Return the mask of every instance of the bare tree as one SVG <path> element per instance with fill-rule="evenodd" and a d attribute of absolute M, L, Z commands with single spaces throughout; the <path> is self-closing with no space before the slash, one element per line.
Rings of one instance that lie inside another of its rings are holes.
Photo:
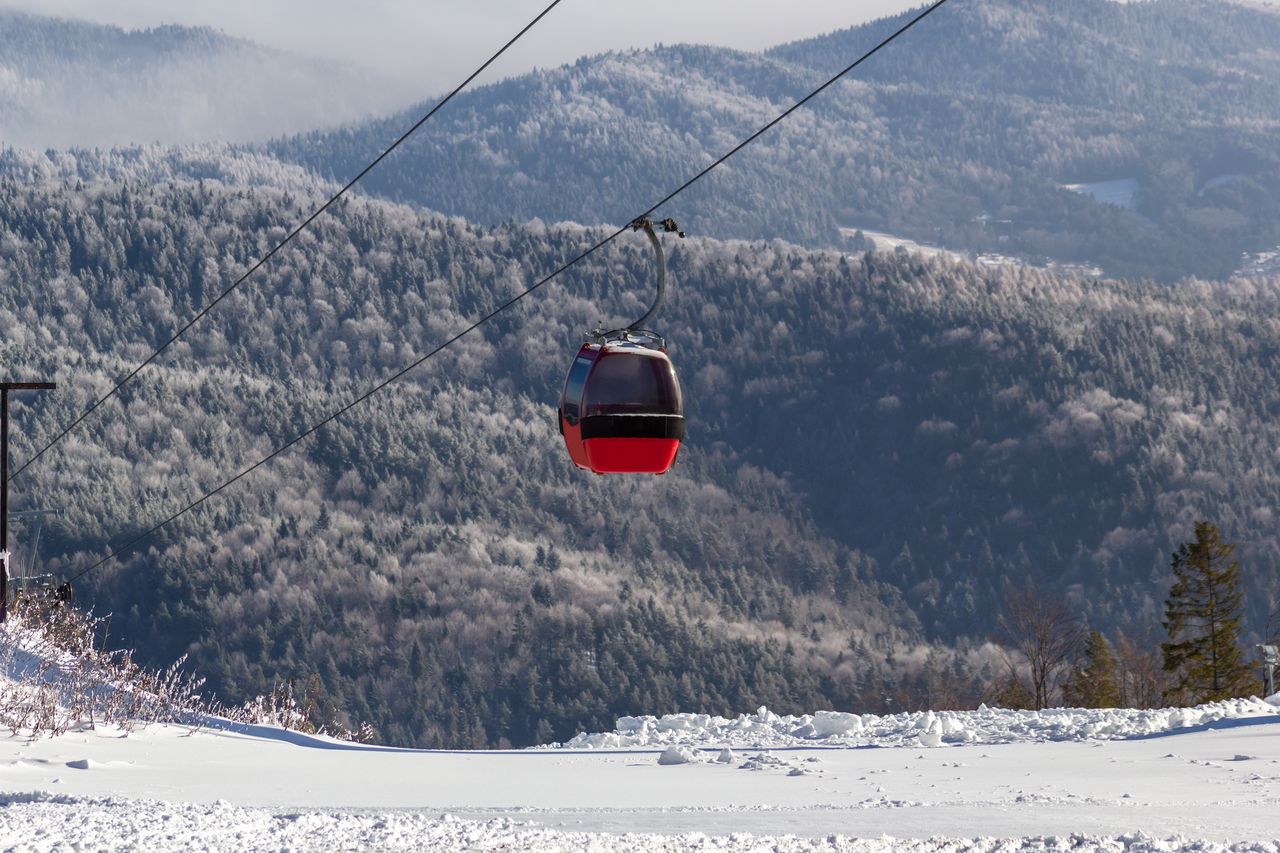
<path fill-rule="evenodd" d="M 1264 631 L 1264 641 L 1269 644 L 1275 645 L 1280 643 L 1280 603 L 1276 603 L 1273 599 L 1273 606 L 1267 618 Z"/>
<path fill-rule="evenodd" d="M 1139 708 L 1161 707 L 1163 694 L 1168 684 L 1168 678 L 1163 669 L 1158 643 L 1149 637 L 1145 642 L 1136 641 L 1117 631 L 1115 643 L 1121 695 L 1120 699 L 1122 707 Z"/>
<path fill-rule="evenodd" d="M 1022 654 L 1030 673 L 1030 692 L 1037 711 L 1047 706 L 1055 692 L 1062 673 L 1077 654 L 1082 643 L 1083 631 L 1079 618 L 1071 611 L 1060 595 L 1039 586 L 1028 577 L 1022 587 L 1011 587 L 1004 596 L 1004 611 L 999 617 L 998 622 L 1007 644 Z"/>

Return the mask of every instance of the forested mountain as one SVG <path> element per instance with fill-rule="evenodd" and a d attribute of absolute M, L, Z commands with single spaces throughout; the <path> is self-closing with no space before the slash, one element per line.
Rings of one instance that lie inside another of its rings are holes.
<path fill-rule="evenodd" d="M 1280 245 L 1280 153 L 1273 142 L 1280 115 L 1280 13 L 1212 0 L 1036 2 L 1032 0 L 959 0 L 949 4 L 671 206 L 694 233 L 741 238 L 784 238 L 815 246 L 838 246 L 840 226 L 886 231 L 959 249 L 1100 264 L 1109 275 L 1174 280 L 1190 275 L 1223 278 L 1240 266 L 1241 256 Z M 757 54 L 695 46 L 673 46 L 586 58 L 570 66 L 541 71 L 467 93 L 364 182 L 366 191 L 491 224 L 533 218 L 591 223 L 627 221 L 904 22 L 901 16 Z M 347 178 L 405 128 L 420 109 L 386 119 L 279 141 L 269 151 L 328 177 Z M 1063 186 L 1117 180 L 1126 191 L 1104 203 Z"/>
<path fill-rule="evenodd" d="M 544 740 L 640 711 L 885 707 L 977 699 L 1001 591 L 1029 576 L 1066 595 L 1096 628 L 1155 629 L 1170 553 L 1199 517 L 1215 519 L 1241 548 L 1254 631 L 1280 590 L 1275 514 L 1280 506 L 1279 281 L 1160 285 L 1101 283 L 913 258 L 811 252 L 786 244 L 687 239 L 672 247 L 673 295 L 662 324 L 687 391 L 691 433 L 678 467 L 664 478 L 595 478 L 570 469 L 553 423 L 554 400 L 582 328 L 634 315 L 649 295 L 650 252 L 638 237 L 614 244 L 395 386 L 82 583 L 79 597 L 113 613 L 112 632 L 156 661 L 187 651 L 223 696 L 238 700 L 283 677 L 317 673 L 331 701 L 393 742 L 454 745 Z M 341 205 L 15 484 L 19 507 L 60 509 L 63 519 L 43 539 L 47 566 L 64 577 L 221 481 L 599 238 L 595 228 L 504 225 L 491 229 L 385 202 L 359 198 Z M 231 187 L 219 181 L 85 181 L 92 158 L 56 164 L 9 155 L 10 175 L 77 173 L 75 180 L 6 177 L 0 185 L 0 362 L 9 378 L 56 378 L 59 392 L 17 406 L 13 456 L 23 461 L 317 202 L 292 174 L 285 189 Z"/>
<path fill-rule="evenodd" d="M 690 447 L 683 470 L 658 481 L 596 480 L 566 466 L 549 405 L 561 380 L 563 348 L 647 269 L 648 257 L 631 245 L 551 291 L 548 305 L 471 339 L 161 537 L 143 553 L 93 575 L 78 596 L 114 613 L 111 629 L 154 660 L 186 652 L 223 696 L 253 695 L 277 677 L 320 675 L 328 699 L 396 743 L 455 744 L 547 741 L 643 708 L 851 705 L 864 690 L 879 704 L 878 674 L 887 653 L 919 635 L 894 589 L 868 579 L 866 559 L 817 532 L 794 489 L 766 469 L 739 465 L 712 445 Z M 491 232 L 381 203 L 353 202 L 304 238 L 265 278 L 231 298 L 216 320 L 192 332 L 166 364 L 128 390 L 18 483 L 21 506 L 57 507 L 63 518 L 43 539 L 47 566 L 63 576 L 276 445 L 582 244 L 588 234 L 512 228 Z M 58 396 L 18 415 L 17 459 L 89 401 L 144 347 L 205 301 L 314 200 L 271 190 L 227 190 L 212 184 L 4 187 L 0 360 L 9 376 L 57 375 Z"/>
<path fill-rule="evenodd" d="M 131 31 L 115 27 L 0 10 L 0 143 L 40 149 L 159 142 L 171 144 L 220 140 L 244 142 L 366 118 L 407 104 L 406 87 L 360 69 L 288 54 L 202 28 L 167 26 Z"/>

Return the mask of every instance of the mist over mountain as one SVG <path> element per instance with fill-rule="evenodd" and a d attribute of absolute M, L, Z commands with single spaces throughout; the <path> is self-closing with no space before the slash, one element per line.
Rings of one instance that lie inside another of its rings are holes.
<path fill-rule="evenodd" d="M 0 143 L 38 149 L 123 145 L 158 142 L 169 144 L 214 141 L 249 142 L 370 117 L 401 106 L 426 93 L 355 67 L 297 56 L 224 35 L 210 29 L 166 26 L 130 31 L 116 27 L 0 10 Z"/>
<path fill-rule="evenodd" d="M 1206 0 L 1124 4 L 1101 0 L 1054 4 L 1014 0 L 950 3 L 674 203 L 668 209 L 695 233 L 753 239 L 780 237 L 813 246 L 841 246 L 840 226 L 889 232 L 958 249 L 1100 265 L 1110 277 L 1225 277 L 1241 266 L 1241 256 L 1280 246 L 1280 159 L 1273 130 L 1280 117 L 1280 17 L 1274 11 Z M 364 181 L 365 191 L 490 224 L 536 217 L 590 223 L 627 221 L 901 25 L 906 15 L 757 53 L 686 45 L 600 55 L 468 92 Z M 278 142 L 269 151 L 332 178 L 346 179 L 412 122 L 412 112 Z M 1093 185 L 1118 181 L 1124 192 L 1104 197 Z"/>

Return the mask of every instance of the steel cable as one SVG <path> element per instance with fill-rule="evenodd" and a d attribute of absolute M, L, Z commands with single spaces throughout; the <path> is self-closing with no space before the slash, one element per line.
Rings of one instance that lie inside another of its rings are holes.
<path fill-rule="evenodd" d="M 692 186 L 712 171 L 841 79 L 948 1 L 936 0 L 893 33 L 691 178 L 643 212 L 546 276 L 391 376 L 383 380 L 231 478 L 137 536 L 69 579 L 73 582 L 119 556 L 183 515 L 197 507 L 352 409 L 427 361 L 460 339 L 499 315 L 631 229 L 631 222 L 645 218 Z"/>

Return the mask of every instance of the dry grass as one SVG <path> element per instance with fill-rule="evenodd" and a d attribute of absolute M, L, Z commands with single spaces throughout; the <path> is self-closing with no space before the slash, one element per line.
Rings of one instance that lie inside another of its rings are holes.
<path fill-rule="evenodd" d="M 180 724 L 194 730 L 223 722 L 271 725 L 302 732 L 326 734 L 342 739 L 368 741 L 374 735 L 367 725 L 354 732 L 337 725 L 321 723 L 318 679 L 309 679 L 301 693 L 292 681 L 277 685 L 271 692 L 240 706 L 228 706 L 202 695 L 203 679 L 182 671 L 185 656 L 163 670 L 152 671 L 138 665 L 129 651 L 105 649 L 106 620 L 79 610 L 51 595 L 28 597 L 16 603 L 7 623 L 0 626 L 0 730 L 27 737 L 57 736 L 76 729 L 110 727 L 129 732 L 149 724 Z"/>

